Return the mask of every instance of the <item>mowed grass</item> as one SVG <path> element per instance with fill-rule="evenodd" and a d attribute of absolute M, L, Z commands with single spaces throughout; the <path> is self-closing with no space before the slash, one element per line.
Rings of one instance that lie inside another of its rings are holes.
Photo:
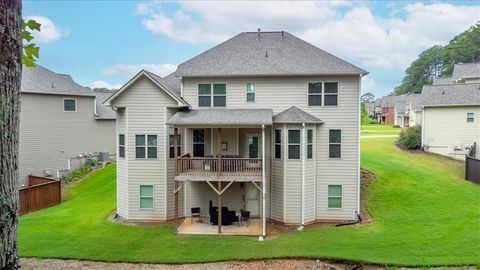
<path fill-rule="evenodd" d="M 361 128 L 361 134 L 362 136 L 381 135 L 396 135 L 400 133 L 402 129 L 403 128 L 393 127 L 393 125 L 375 124 L 377 125 L 362 125 Z"/>
<path fill-rule="evenodd" d="M 377 178 L 368 188 L 366 208 L 373 214 L 374 222 L 368 225 L 322 228 L 308 228 L 303 231 L 294 231 L 264 242 L 258 242 L 255 237 L 225 236 L 174 236 L 172 226 L 128 226 L 111 223 L 106 217 L 115 209 L 115 167 L 111 166 L 92 175 L 72 189 L 70 200 L 56 207 L 23 216 L 20 220 L 20 256 L 25 257 L 64 258 L 123 262 L 180 263 L 287 257 L 331 258 L 390 265 L 419 266 L 480 265 L 480 187 L 462 179 L 463 167 L 462 163 L 430 155 L 406 153 L 394 147 L 394 138 L 362 139 L 362 166 L 376 174 Z"/>

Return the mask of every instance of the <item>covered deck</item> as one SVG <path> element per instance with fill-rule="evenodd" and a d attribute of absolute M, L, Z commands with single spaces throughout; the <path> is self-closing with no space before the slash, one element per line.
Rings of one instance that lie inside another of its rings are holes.
<path fill-rule="evenodd" d="M 178 228 L 177 234 L 209 235 L 236 235 L 257 236 L 262 235 L 262 219 L 251 219 L 248 225 L 243 221 L 240 225 L 236 222 L 230 225 L 222 226 L 222 230 L 219 234 L 217 226 L 214 226 L 204 220 L 203 222 L 199 222 L 197 219 L 185 218 L 181 223 Z"/>

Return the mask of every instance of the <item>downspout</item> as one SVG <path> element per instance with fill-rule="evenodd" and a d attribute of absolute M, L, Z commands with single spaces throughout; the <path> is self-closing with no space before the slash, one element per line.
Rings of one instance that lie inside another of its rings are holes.
<path fill-rule="evenodd" d="M 302 123 L 302 127 L 301 146 L 301 226 L 298 227 L 297 230 L 302 230 L 304 229 L 305 219 L 305 161 L 306 151 L 305 147 L 306 145 L 305 141 L 306 137 L 305 123 Z"/>
<path fill-rule="evenodd" d="M 262 234 L 259 238 L 258 240 L 262 242 L 265 238 L 266 234 L 266 215 L 265 217 L 266 212 L 265 210 L 266 194 L 265 190 L 266 184 L 266 180 L 265 171 L 266 173 L 265 164 L 265 155 L 266 157 L 265 150 L 265 125 L 262 125 Z"/>
<path fill-rule="evenodd" d="M 425 130 L 424 132 L 425 122 L 425 108 L 426 107 L 422 106 L 422 115 L 421 132 L 421 149 L 424 150 L 425 140 L 424 136 Z"/>

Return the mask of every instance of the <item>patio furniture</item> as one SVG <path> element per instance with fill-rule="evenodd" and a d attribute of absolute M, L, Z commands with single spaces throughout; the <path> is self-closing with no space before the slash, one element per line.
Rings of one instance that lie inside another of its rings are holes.
<path fill-rule="evenodd" d="M 241 210 L 241 221 L 245 221 L 247 223 L 247 227 L 249 226 L 250 222 L 250 211 L 245 211 Z"/>
<path fill-rule="evenodd" d="M 222 210 L 222 224 L 220 225 L 230 225 L 234 222 L 237 221 L 237 217 L 235 211 L 230 211 L 229 212 L 228 207 L 222 207 L 221 212 Z M 210 216 L 210 223 L 213 225 L 218 225 L 218 207 L 216 207 L 212 205 L 212 201 L 210 200 L 209 212 Z"/>
<path fill-rule="evenodd" d="M 202 221 L 201 208 L 199 207 L 194 207 L 192 208 L 191 209 L 191 223 L 193 223 L 193 218 L 195 218 L 195 217 L 199 219 L 200 223 L 204 222 Z"/>

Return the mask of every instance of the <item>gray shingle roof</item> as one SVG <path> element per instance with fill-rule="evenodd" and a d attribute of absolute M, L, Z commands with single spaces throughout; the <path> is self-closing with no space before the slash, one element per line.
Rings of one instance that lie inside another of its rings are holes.
<path fill-rule="evenodd" d="M 434 78 L 432 84 L 433 85 L 437 85 L 452 84 L 454 83 L 453 79 L 450 77 L 448 78 Z"/>
<path fill-rule="evenodd" d="M 457 105 L 480 105 L 480 83 L 474 83 L 470 84 L 464 84 L 442 85 L 424 85 L 422 91 L 422 105 L 426 106 Z"/>
<path fill-rule="evenodd" d="M 276 123 L 322 123 L 324 122 L 320 119 L 294 106 L 293 106 L 288 109 L 281 112 L 273 116 L 273 122 Z"/>
<path fill-rule="evenodd" d="M 464 64 L 455 64 L 452 76 L 452 78 L 457 79 L 467 78 L 476 77 L 480 77 L 480 63 L 466 63 Z"/>
<path fill-rule="evenodd" d="M 401 101 L 405 101 L 406 97 L 406 95 L 401 95 L 397 96 L 384 96 L 381 100 L 381 107 L 394 107 L 397 102 Z"/>
<path fill-rule="evenodd" d="M 94 93 L 96 97 L 96 105 L 95 103 L 96 109 L 96 118 L 99 119 L 116 119 L 116 112 L 110 107 L 106 107 L 102 105 L 103 102 L 113 94 L 114 93 L 104 93 L 94 92 Z"/>
<path fill-rule="evenodd" d="M 35 67 L 29 67 L 23 66 L 22 73 L 21 92 L 50 94 L 84 96 L 95 96 L 93 92 L 88 88 L 80 85 L 74 82 L 70 75 L 59 74 L 49 70 L 39 65 Z"/>
<path fill-rule="evenodd" d="M 257 32 L 243 32 L 224 42 L 185 62 L 179 65 L 176 72 L 176 76 L 249 76 L 272 75 L 322 75 L 345 74 L 367 74 L 366 71 L 347 62 L 312 45 L 286 32 L 260 32 L 260 39 Z"/>
<path fill-rule="evenodd" d="M 178 125 L 272 125 L 272 109 L 199 109 L 195 110 L 179 111 L 172 116 L 167 122 L 167 124 Z"/>

